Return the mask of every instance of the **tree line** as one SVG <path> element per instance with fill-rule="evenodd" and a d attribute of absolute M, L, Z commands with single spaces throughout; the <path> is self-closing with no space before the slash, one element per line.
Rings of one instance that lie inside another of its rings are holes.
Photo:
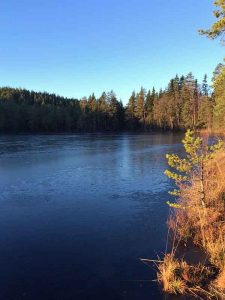
<path fill-rule="evenodd" d="M 188 75 L 171 79 L 166 89 L 157 92 L 154 88 L 147 91 L 143 88 L 138 92 L 133 92 L 128 101 L 127 105 L 123 105 L 122 101 L 118 99 L 113 91 L 107 93 L 103 92 L 99 98 L 96 98 L 94 94 L 79 100 L 66 98 L 44 92 L 37 92 L 14 88 L 4 87 L 0 88 L 0 132 L 5 133 L 28 132 L 32 133 L 45 132 L 86 132 L 109 131 L 120 131 L 124 130 L 135 131 L 147 131 L 155 129 L 172 130 L 184 130 L 188 128 L 207 128 L 212 126 L 214 106 L 214 95 L 211 94 L 207 81 L 207 76 L 205 76 L 203 81 L 200 85 L 190 72 Z"/>

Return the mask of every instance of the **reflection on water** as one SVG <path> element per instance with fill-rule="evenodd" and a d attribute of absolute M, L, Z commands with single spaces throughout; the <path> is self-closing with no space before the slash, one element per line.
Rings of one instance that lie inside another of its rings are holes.
<path fill-rule="evenodd" d="M 163 174 L 166 165 L 165 154 L 169 152 L 180 151 L 181 136 L 169 134 L 131 135 L 124 134 L 120 135 L 62 135 L 40 136 L 0 136 L 0 267 L 0 299 L 65 300 L 70 299 L 82 300 L 91 299 L 132 299 L 166 299 L 153 281 L 155 274 L 154 270 L 140 263 L 139 257 L 154 257 L 164 251 L 165 246 L 167 209 L 165 203 L 169 197 L 167 193 L 170 183 Z"/>

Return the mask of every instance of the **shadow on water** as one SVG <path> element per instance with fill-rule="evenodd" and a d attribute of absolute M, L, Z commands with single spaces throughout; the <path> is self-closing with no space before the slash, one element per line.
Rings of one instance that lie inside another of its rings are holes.
<path fill-rule="evenodd" d="M 166 164 L 165 153 L 179 151 L 181 136 L 169 134 L 135 135 L 121 135 L 71 135 L 49 136 L 4 136 L 0 138 L 0 262 L 0 299 L 64 300 L 71 299 L 82 300 L 97 299 L 130 300 L 141 299 L 168 300 L 180 299 L 163 295 L 155 282 L 155 270 L 146 266 L 140 262 L 139 257 L 154 258 L 164 251 L 167 230 L 166 225 L 168 209 L 165 203 L 168 199 L 167 191 L 171 184 L 163 174 Z"/>

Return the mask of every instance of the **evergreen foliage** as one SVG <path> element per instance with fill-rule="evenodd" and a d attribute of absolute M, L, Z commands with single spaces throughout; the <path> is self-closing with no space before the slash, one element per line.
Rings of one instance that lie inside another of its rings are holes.
<path fill-rule="evenodd" d="M 224 130 L 225 128 L 225 67 L 221 63 L 216 69 L 214 73 L 214 79 L 213 83 L 214 91 L 214 101 L 215 99 L 214 112 L 213 116 L 214 118 L 214 126 L 216 129 L 220 129 Z"/>
<path fill-rule="evenodd" d="M 211 27 L 207 30 L 200 30 L 200 33 L 205 35 L 209 37 L 210 39 L 214 39 L 220 36 L 223 38 L 225 30 L 225 1 L 223 0 L 217 0 L 213 2 L 216 7 L 216 9 L 213 13 L 216 19 L 216 20 Z"/>
<path fill-rule="evenodd" d="M 191 73 L 186 76 L 177 76 L 170 81 L 166 89 L 157 93 L 154 88 L 147 91 L 142 87 L 139 93 L 133 92 L 125 108 L 120 100 L 119 101 L 113 91 L 107 93 L 103 92 L 101 96 L 97 99 L 94 94 L 80 99 L 70 99 L 61 97 L 54 94 L 44 93 L 6 87 L 0 88 L 0 132 L 4 133 L 27 132 L 33 133 L 38 132 L 82 132 L 115 131 L 127 130 L 134 131 L 146 131 L 154 129 L 184 130 L 188 128 L 206 128 L 211 126 L 213 109 L 212 100 L 208 89 L 207 78 L 205 77 L 202 85 L 199 85 Z"/>
<path fill-rule="evenodd" d="M 214 72 L 213 81 L 213 85 L 214 91 L 213 98 L 215 102 L 213 112 L 213 121 L 208 123 L 213 123 L 213 127 L 217 130 L 225 130 L 225 65 L 219 64 L 216 68 Z M 216 18 L 216 20 L 213 24 L 210 29 L 206 30 L 200 30 L 200 33 L 206 35 L 209 39 L 214 39 L 221 36 L 223 41 L 225 30 L 225 0 L 218 0 L 213 3 L 217 8 L 213 13 Z M 206 85 L 204 81 L 203 86 L 203 93 L 206 94 Z M 206 110 L 205 106 L 203 109 Z"/>
<path fill-rule="evenodd" d="M 216 143 L 212 145 L 205 144 L 202 138 L 195 136 L 194 131 L 187 130 L 185 137 L 182 142 L 185 150 L 185 157 L 180 157 L 174 154 L 167 154 L 166 157 L 168 161 L 168 164 L 172 170 L 166 170 L 165 173 L 168 177 L 174 181 L 178 189 L 168 193 L 174 196 L 180 196 L 180 189 L 182 189 L 184 184 L 188 185 L 195 177 L 195 181 L 203 182 L 204 178 L 203 170 L 208 161 L 214 158 L 215 153 L 223 147 L 223 142 L 220 140 Z M 178 208 L 178 203 L 172 204 L 169 201 L 168 203 L 170 206 Z M 203 197 L 199 197 L 204 203 L 204 194 Z M 204 193 L 203 189 L 200 193 Z"/>

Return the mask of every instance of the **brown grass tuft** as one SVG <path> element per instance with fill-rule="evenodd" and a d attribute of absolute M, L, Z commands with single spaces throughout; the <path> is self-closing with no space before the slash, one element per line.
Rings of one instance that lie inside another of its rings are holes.
<path fill-rule="evenodd" d="M 191 295 L 203 294 L 209 296 L 206 290 L 202 288 L 206 285 L 207 281 L 215 275 L 213 270 L 209 267 L 204 266 L 203 264 L 193 265 L 188 265 L 186 261 L 177 259 L 171 254 L 165 254 L 163 261 L 158 262 L 157 267 L 158 265 L 158 271 L 157 278 L 158 276 L 158 281 L 163 287 L 164 292 L 172 294 Z"/>
<path fill-rule="evenodd" d="M 174 258 L 174 256 L 170 254 L 166 254 L 164 258 L 163 262 L 159 263 L 158 268 L 158 279 L 159 283 L 161 283 L 165 292 L 173 294 L 185 294 L 187 289 L 187 287 L 184 279 L 181 275 L 182 273 L 186 274 L 187 272 L 188 265 L 186 265 L 184 261 L 180 262 Z"/>

